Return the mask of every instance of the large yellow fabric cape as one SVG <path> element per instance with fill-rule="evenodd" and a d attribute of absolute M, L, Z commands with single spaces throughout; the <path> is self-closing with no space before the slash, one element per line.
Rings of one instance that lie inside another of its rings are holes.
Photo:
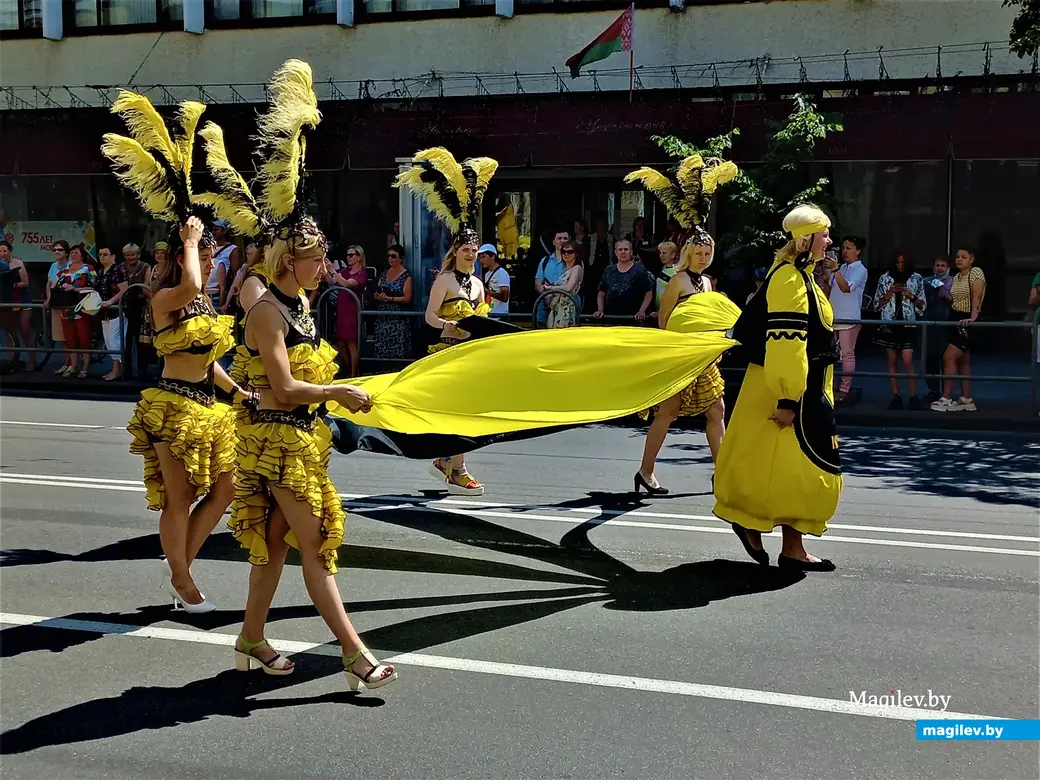
<path fill-rule="evenodd" d="M 589 424 L 619 418 L 647 409 L 673 396 L 738 343 L 725 335 L 735 322 L 740 310 L 721 294 L 703 292 L 675 308 L 666 330 L 631 327 L 586 327 L 527 331 L 468 342 L 425 357 L 397 373 L 344 381 L 365 388 L 374 400 L 372 411 L 353 415 L 335 403 L 329 404 L 329 413 L 360 425 L 408 434 L 452 434 L 471 437 L 485 437 L 549 427 Z"/>

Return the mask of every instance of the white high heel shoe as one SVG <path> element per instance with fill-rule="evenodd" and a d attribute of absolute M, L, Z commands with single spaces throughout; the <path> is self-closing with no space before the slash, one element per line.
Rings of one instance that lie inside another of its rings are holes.
<path fill-rule="evenodd" d="M 213 602 L 209 602 L 201 591 L 199 591 L 202 601 L 195 604 L 187 603 L 173 585 L 171 577 L 164 577 L 163 588 L 172 599 L 174 610 L 182 609 L 190 614 L 203 614 L 211 612 L 217 609 Z"/>
<path fill-rule="evenodd" d="M 398 673 L 392 665 L 380 663 L 370 652 L 367 647 L 362 646 L 360 650 L 349 658 L 344 657 L 343 662 L 345 667 L 344 672 L 347 678 L 349 689 L 355 692 L 360 692 L 366 690 L 373 690 L 390 684 L 398 679 Z M 362 676 L 353 671 L 353 664 L 363 656 L 372 666 L 368 673 Z"/>

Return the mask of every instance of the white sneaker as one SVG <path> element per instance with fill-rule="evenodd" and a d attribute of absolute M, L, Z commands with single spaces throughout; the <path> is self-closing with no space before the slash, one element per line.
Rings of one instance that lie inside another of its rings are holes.
<path fill-rule="evenodd" d="M 961 396 L 956 402 L 953 402 L 953 411 L 962 411 L 973 412 L 978 410 L 972 399 Z"/>
<path fill-rule="evenodd" d="M 930 407 L 932 411 L 943 412 L 955 411 L 955 404 L 950 398 L 941 397 L 936 401 L 931 403 Z"/>

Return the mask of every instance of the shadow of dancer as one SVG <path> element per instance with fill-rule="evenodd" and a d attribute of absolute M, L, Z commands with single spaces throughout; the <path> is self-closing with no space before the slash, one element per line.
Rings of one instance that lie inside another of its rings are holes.
<path fill-rule="evenodd" d="M 0 735 L 0 754 L 7 755 L 27 752 L 48 746 L 76 743 L 125 735 L 147 730 L 158 730 L 206 720 L 214 716 L 246 718 L 259 711 L 327 703 L 349 704 L 361 707 L 381 707 L 385 700 L 371 696 L 361 696 L 345 691 L 300 698 L 252 698 L 277 688 L 266 675 L 225 672 L 181 686 L 151 686 L 130 688 L 116 697 L 96 699 L 71 706 L 31 720 Z M 343 672 L 340 660 L 313 656 L 305 668 L 298 667 L 291 679 L 297 684 Z"/>

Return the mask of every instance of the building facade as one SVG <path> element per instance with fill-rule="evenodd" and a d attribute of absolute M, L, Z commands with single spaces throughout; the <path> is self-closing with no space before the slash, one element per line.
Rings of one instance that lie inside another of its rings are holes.
<path fill-rule="evenodd" d="M 832 181 L 840 231 L 868 236 L 868 265 L 882 267 L 900 247 L 922 265 L 966 242 L 978 245 L 993 284 L 987 300 L 1008 317 L 1023 309 L 1040 256 L 1026 228 L 1040 220 L 1040 136 L 1035 130 L 1040 111 L 1036 64 L 1010 54 L 1006 39 L 1014 13 L 996 0 L 778 0 L 770 2 L 637 2 L 630 69 L 627 52 L 594 64 L 573 80 L 563 63 L 612 23 L 627 4 L 606 1 L 328 0 L 21 0 L 0 13 L 0 220 L 16 225 L 89 223 L 104 244 L 155 243 L 163 228 L 149 223 L 108 174 L 98 151 L 100 135 L 120 126 L 105 110 L 119 87 L 132 85 L 162 105 L 189 98 L 208 103 L 207 116 L 226 127 L 232 161 L 247 171 L 253 115 L 264 101 L 263 82 L 289 56 L 312 63 L 324 119 L 309 157 L 320 216 L 336 241 L 365 244 L 376 259 L 396 223 L 419 279 L 437 262 L 439 236 L 427 213 L 390 185 L 402 160 L 420 147 L 442 143 L 458 155 L 487 154 L 501 160 L 493 196 L 514 205 L 535 256 L 541 232 L 603 214 L 621 235 L 642 215 L 657 233 L 664 229 L 662 214 L 641 192 L 620 182 L 635 165 L 666 163 L 651 136 L 673 134 L 696 141 L 740 127 L 734 155 L 738 162 L 753 166 L 769 139 L 768 121 L 789 114 L 793 94 L 807 92 L 825 111 L 839 115 L 846 129 L 817 148 L 818 168 Z"/>

